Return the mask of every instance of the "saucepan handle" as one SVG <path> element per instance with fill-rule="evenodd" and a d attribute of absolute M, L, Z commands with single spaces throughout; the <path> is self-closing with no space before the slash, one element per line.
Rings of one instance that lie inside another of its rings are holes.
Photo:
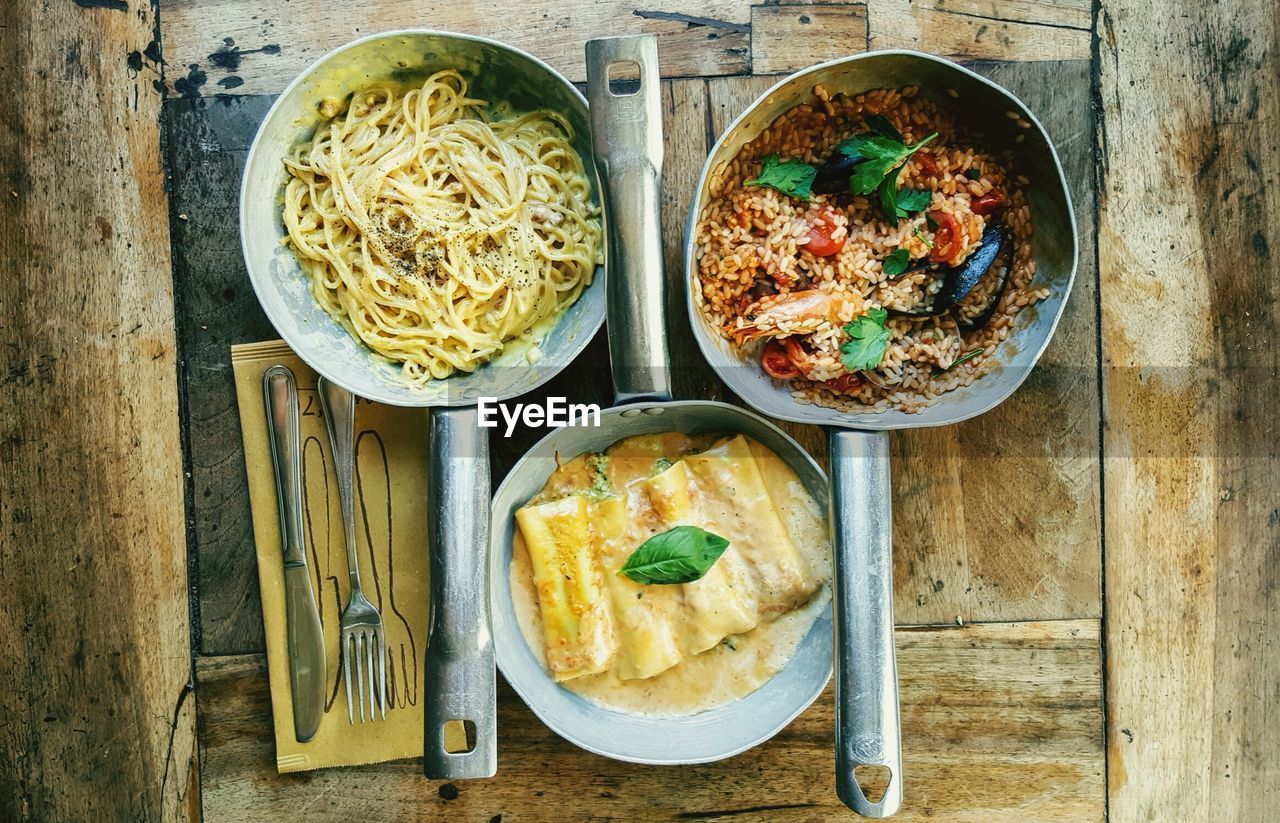
<path fill-rule="evenodd" d="M 863 817 L 883 818 L 895 815 L 902 801 L 899 707 L 893 627 L 892 527 L 887 433 L 835 430 L 829 433 L 829 459 L 831 479 L 831 520 L 835 558 L 836 692 L 836 782 L 838 795 L 845 804 Z M 860 787 L 855 770 L 860 764 L 888 769 L 888 785 L 878 802 L 871 802 Z"/>
<path fill-rule="evenodd" d="M 477 425 L 477 409 L 467 407 L 434 410 L 431 415 L 427 526 L 430 557 L 430 622 L 426 651 L 424 724 L 424 772 L 431 779 L 457 779 L 491 777 L 496 773 L 497 756 L 495 660 L 490 625 L 488 594 L 488 533 L 490 494 L 488 432 Z M 460 722 L 455 733 L 465 731 L 469 751 L 459 741 L 453 752 L 446 749 L 446 729 L 451 722 Z"/>
<path fill-rule="evenodd" d="M 668 352 L 663 310 L 664 298 L 659 191 L 663 157 L 663 142 L 656 38 L 650 34 L 589 40 L 585 46 L 594 156 L 602 190 L 609 236 L 606 284 L 610 355 L 616 403 L 648 399 L 666 400 L 671 398 Z M 638 80 L 610 80 L 611 69 L 638 66 Z"/>

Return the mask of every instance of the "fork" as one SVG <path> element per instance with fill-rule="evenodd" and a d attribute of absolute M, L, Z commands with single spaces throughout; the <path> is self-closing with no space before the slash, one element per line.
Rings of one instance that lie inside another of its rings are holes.
<path fill-rule="evenodd" d="M 350 582 L 350 599 L 340 618 L 341 655 L 349 722 L 354 724 L 352 677 L 352 660 L 354 656 L 360 720 L 365 723 L 365 702 L 366 678 L 369 701 L 369 721 L 375 720 L 375 704 L 385 721 L 386 695 L 386 653 L 382 618 L 378 610 L 363 594 L 358 567 L 353 496 L 355 395 L 320 376 L 317 387 L 334 457 Z M 375 654 L 377 658 L 376 671 L 374 666 Z"/>

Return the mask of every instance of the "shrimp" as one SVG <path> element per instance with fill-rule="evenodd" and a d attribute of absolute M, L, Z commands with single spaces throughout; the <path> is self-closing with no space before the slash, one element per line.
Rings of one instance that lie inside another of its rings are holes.
<path fill-rule="evenodd" d="M 801 291 L 763 297 L 745 310 L 742 315 L 726 325 L 725 332 L 739 347 L 755 340 L 799 334 L 810 334 L 816 331 L 826 322 L 837 323 L 852 316 L 856 309 L 849 310 L 850 304 L 854 302 L 855 295 L 833 295 L 817 288 Z"/>

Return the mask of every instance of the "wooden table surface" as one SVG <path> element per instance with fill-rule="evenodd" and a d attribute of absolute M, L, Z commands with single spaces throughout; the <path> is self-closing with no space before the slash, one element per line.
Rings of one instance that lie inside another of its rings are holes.
<path fill-rule="evenodd" d="M 505 686 L 500 691 L 500 777 L 453 785 L 423 779 L 417 761 L 285 776 L 275 774 L 259 601 L 228 346 L 275 336 L 254 300 L 240 256 L 235 197 L 246 148 L 274 95 L 314 57 L 359 35 L 414 25 L 481 33 L 524 47 L 581 82 L 585 38 L 641 30 L 659 34 L 667 150 L 662 203 L 668 274 L 678 279 L 682 224 L 701 163 L 716 134 L 779 74 L 868 48 L 911 47 L 956 58 L 1009 87 L 1041 115 L 1067 166 L 1083 244 L 1079 276 L 1059 333 L 1025 387 L 995 411 L 960 425 L 893 436 L 895 573 L 908 820 L 1268 820 L 1280 798 L 1280 467 L 1276 432 L 1280 137 L 1278 16 L 1271 0 L 1186 4 L 1157 0 L 874 0 L 868 3 L 754 4 L 748 0 L 377 2 L 347 7 L 320 0 L 49 0 L 0 10 L 0 171 L 0 250 L 13 268 L 0 291 L 0 820 L 456 819 L 460 820 L 659 819 L 823 820 L 848 815 L 834 796 L 830 692 L 770 743 L 718 765 L 640 768 L 585 754 L 554 737 Z M 605 401 L 607 355 L 600 339 L 547 392 Z M 681 396 L 724 396 L 692 346 L 675 345 Z M 495 484 L 537 433 L 495 443 Z M 817 455 L 825 453 L 819 429 L 788 427 Z M 671 312 L 671 335 L 687 341 L 681 312 Z"/>

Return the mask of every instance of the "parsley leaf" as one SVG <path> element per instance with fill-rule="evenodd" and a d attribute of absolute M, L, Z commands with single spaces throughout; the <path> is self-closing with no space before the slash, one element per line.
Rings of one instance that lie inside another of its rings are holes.
<path fill-rule="evenodd" d="M 976 167 L 967 169 L 964 173 L 969 180 L 979 180 L 982 176 L 982 170 Z"/>
<path fill-rule="evenodd" d="M 897 199 L 897 182 L 902 166 L 898 166 L 883 178 L 876 191 L 881 211 L 886 220 L 896 223 L 899 218 L 899 211 Z"/>
<path fill-rule="evenodd" d="M 897 248 L 882 260 L 882 269 L 887 276 L 895 277 L 905 272 L 910 263 L 910 255 L 906 248 Z"/>
<path fill-rule="evenodd" d="M 912 213 L 922 211 L 932 202 L 932 192 L 928 190 L 902 189 L 897 194 L 897 207 L 900 217 L 905 217 Z"/>
<path fill-rule="evenodd" d="M 851 338 L 840 346 L 842 364 L 850 372 L 877 368 L 882 360 L 890 338 L 890 332 L 885 326 L 887 311 L 882 308 L 872 308 L 849 323 L 843 329 Z"/>
<path fill-rule="evenodd" d="M 785 194 L 805 201 L 809 200 L 811 187 L 817 172 L 816 168 L 799 160 L 792 159 L 781 161 L 776 153 L 766 156 L 763 160 L 760 175 L 753 179 L 745 181 L 744 185 L 771 187 Z"/>
<path fill-rule="evenodd" d="M 866 159 L 867 155 L 864 155 L 861 149 L 861 140 L 871 135 L 859 135 L 847 139 L 838 144 L 836 147 L 837 152 L 844 155 L 854 162 L 859 162 Z"/>
<path fill-rule="evenodd" d="M 900 166 L 884 178 L 877 189 L 877 194 L 881 211 L 886 219 L 893 222 L 909 217 L 911 213 L 922 211 L 931 203 L 932 195 L 930 190 L 897 189 L 897 181 L 903 166 Z"/>
<path fill-rule="evenodd" d="M 636 582 L 643 584 L 679 584 L 692 582 L 702 578 L 729 545 L 729 540 L 694 526 L 681 525 L 650 538 L 632 553 L 618 572 Z"/>
<path fill-rule="evenodd" d="M 913 230 L 913 235 L 926 245 L 925 246 L 931 250 L 933 248 L 933 244 L 924 234 L 918 225 Z"/>
<path fill-rule="evenodd" d="M 868 116 L 865 120 L 866 124 L 872 131 L 901 143 L 904 142 L 901 133 L 896 129 L 888 118 L 880 114 L 875 114 Z"/>
<path fill-rule="evenodd" d="M 917 143 L 909 146 L 898 140 L 881 135 L 859 135 L 840 143 L 840 150 L 848 156 L 855 156 L 850 152 L 855 152 L 866 160 L 855 168 L 850 178 L 850 188 L 853 194 L 867 195 L 875 191 L 891 171 L 901 167 L 913 153 L 937 137 L 935 132 Z"/>

